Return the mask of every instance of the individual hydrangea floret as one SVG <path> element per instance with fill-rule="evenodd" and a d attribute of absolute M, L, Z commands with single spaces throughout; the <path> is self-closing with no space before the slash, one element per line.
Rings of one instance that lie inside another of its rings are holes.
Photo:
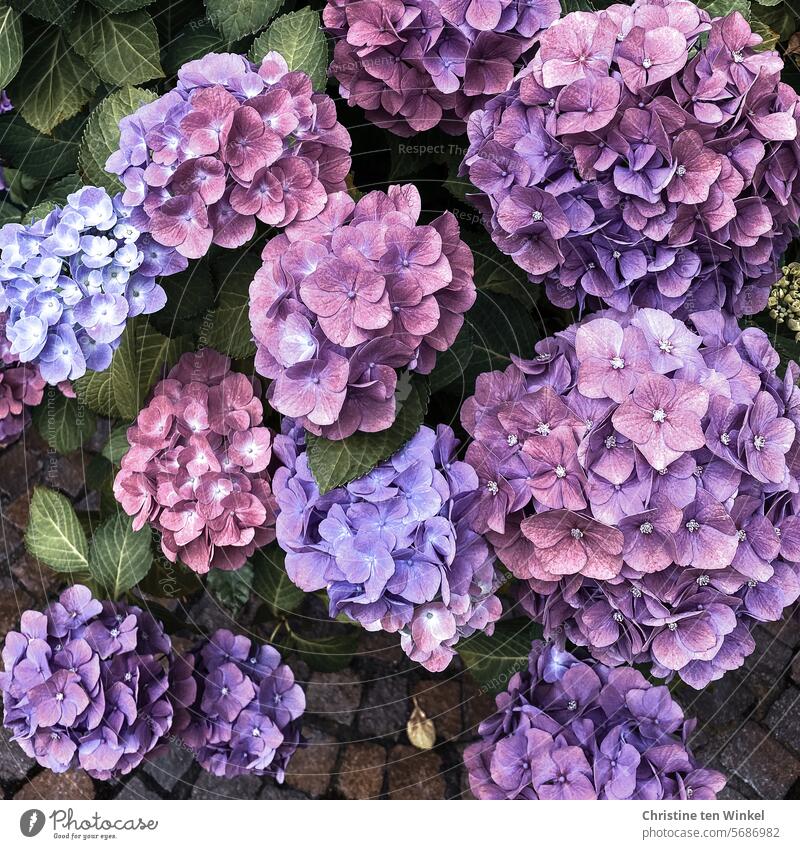
<path fill-rule="evenodd" d="M 108 780 L 128 773 L 154 752 L 170 731 L 174 712 L 168 694 L 172 649 L 170 639 L 150 613 L 135 606 L 94 599 L 89 588 L 77 584 L 63 591 L 58 601 L 49 605 L 43 613 L 31 609 L 22 614 L 20 630 L 8 632 L 2 654 L 4 672 L 0 673 L 0 688 L 3 694 L 4 724 L 26 754 L 57 774 L 79 766 L 95 779 Z"/>
<path fill-rule="evenodd" d="M 779 79 L 784 64 L 776 51 L 758 49 L 762 40 L 737 11 L 711 22 L 707 13 L 687 0 L 637 0 L 630 6 L 616 4 L 600 12 L 573 12 L 542 34 L 538 53 L 508 90 L 471 115 L 469 126 L 470 147 L 461 170 L 481 192 L 474 198 L 496 245 L 537 282 L 545 282 L 549 299 L 563 308 L 599 300 L 620 310 L 632 304 L 663 309 L 683 318 L 696 311 L 722 307 L 739 316 L 761 311 L 780 272 L 780 256 L 797 231 L 800 197 L 797 94 Z"/>
<path fill-rule="evenodd" d="M 154 278 L 180 271 L 186 264 L 172 261 L 131 223 L 131 210 L 122 203 L 119 194 L 112 199 L 103 188 L 85 187 L 67 196 L 67 203 L 29 225 L 10 223 L 0 228 L 0 312 L 7 312 L 6 333 L 13 354 L 22 362 L 38 365 L 40 374 L 50 385 L 81 377 L 87 370 L 100 371 L 107 369 L 129 318 L 158 311 L 166 304 L 166 294 Z"/>
<path fill-rule="evenodd" d="M 327 95 L 313 92 L 311 80 L 303 71 L 290 72 L 282 55 L 270 51 L 258 67 L 239 54 L 211 53 L 180 68 L 177 87 L 120 121 L 120 148 L 107 160 L 106 169 L 119 175 L 126 188 L 123 200 L 135 208 L 133 224 L 185 258 L 204 257 L 212 243 L 227 248 L 239 247 L 254 235 L 256 219 L 274 227 L 312 219 L 323 209 L 327 193 L 342 190 L 350 167 L 350 137 L 337 119 L 335 104 Z"/>
<path fill-rule="evenodd" d="M 279 545 L 286 551 L 286 569 L 291 580 L 305 592 L 328 591 L 330 617 L 344 614 L 370 631 L 399 632 L 401 647 L 410 658 L 432 671 L 441 671 L 451 662 L 458 640 L 480 630 L 490 635 L 502 611 L 495 591 L 500 583 L 486 542 L 470 528 L 468 512 L 479 484 L 475 472 L 467 463 L 454 459 L 458 443 L 449 427 L 441 425 L 435 431 L 425 426 L 399 451 L 364 476 L 321 495 L 310 470 L 299 427 L 275 440 L 284 465 L 275 472 L 274 484 L 279 511 L 276 528 Z"/>
<path fill-rule="evenodd" d="M 13 354 L 5 332 L 7 316 L 0 312 L 0 447 L 5 447 L 16 439 L 22 432 L 30 421 L 30 408 L 37 406 L 42 401 L 46 384 L 37 367 L 24 364 Z"/>
<path fill-rule="evenodd" d="M 800 367 L 790 362 L 783 380 L 774 373 L 780 359 L 761 329 L 740 330 L 735 320 L 714 310 L 695 313 L 688 324 L 656 309 L 632 307 L 629 312 L 602 311 L 537 344 L 533 360 L 517 359 L 504 371 L 479 376 L 475 395 L 462 406 L 462 423 L 474 439 L 465 456 L 480 478 L 480 497 L 472 515 L 476 531 L 485 533 L 505 565 L 531 588 L 521 597 L 524 608 L 544 626 L 545 636 L 588 646 L 595 657 L 608 664 L 650 664 L 659 677 L 675 673 L 697 689 L 740 665 L 754 649 L 750 624 L 777 620 L 800 593 L 800 520 L 795 507 L 799 487 Z"/>
<path fill-rule="evenodd" d="M 279 652 L 271 646 L 254 644 L 249 638 L 220 628 L 199 647 L 184 657 L 172 690 L 176 713 L 175 723 L 182 743 L 192 749 L 201 766 L 214 775 L 232 778 L 244 775 L 271 776 L 282 784 L 288 762 L 301 742 L 300 727 L 306 704 L 304 692 L 296 682 L 291 668 L 282 662 Z"/>
<path fill-rule="evenodd" d="M 336 44 L 330 73 L 338 79 L 340 95 L 351 105 L 363 108 L 369 120 L 403 137 L 438 126 L 452 134 L 462 134 L 470 112 L 484 105 L 489 98 L 507 89 L 521 60 L 526 57 L 540 32 L 558 18 L 561 8 L 557 0 L 379 0 L 329 0 L 322 17 Z"/>
<path fill-rule="evenodd" d="M 454 214 L 447 211 L 427 225 L 418 224 L 421 208 L 420 192 L 412 185 L 391 186 L 387 193 L 375 190 L 355 202 L 345 193 L 331 194 L 322 213 L 312 221 L 294 224 L 267 243 L 262 254 L 263 263 L 250 288 L 250 321 L 258 349 L 255 368 L 263 375 L 274 380 L 269 389 L 271 405 L 315 434 L 342 439 L 357 431 L 374 432 L 391 427 L 396 415 L 396 397 L 399 393 L 397 368 L 428 374 L 433 368 L 437 354 L 451 347 L 475 298 L 472 253 L 461 238 Z"/>
<path fill-rule="evenodd" d="M 161 533 L 161 549 L 171 562 L 180 561 L 201 574 L 212 568 L 231 570 L 240 568 L 250 554 L 274 539 L 275 508 L 268 469 L 272 454 L 272 432 L 264 426 L 258 381 L 231 370 L 229 358 L 207 348 L 197 352 L 184 354 L 166 378 L 154 387 L 153 397 L 128 430 L 129 451 L 124 455 L 114 485 L 114 495 L 128 515 L 134 516 L 133 526 L 136 531 L 148 523 Z"/>
<path fill-rule="evenodd" d="M 532 646 L 527 669 L 512 676 L 507 690 L 496 697 L 497 712 L 479 725 L 481 740 L 467 747 L 464 756 L 472 792 L 479 799 L 551 800 L 714 800 L 725 785 L 725 777 L 720 772 L 700 767 L 686 742 L 697 722 L 687 719 L 666 686 L 653 686 L 639 671 L 629 668 L 614 669 L 593 660 L 583 660 L 550 644 L 537 641 Z"/>

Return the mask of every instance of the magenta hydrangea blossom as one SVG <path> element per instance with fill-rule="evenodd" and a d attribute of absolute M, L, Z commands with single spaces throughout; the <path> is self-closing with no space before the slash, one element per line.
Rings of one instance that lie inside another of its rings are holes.
<path fill-rule="evenodd" d="M 322 19 L 336 43 L 330 73 L 338 79 L 340 95 L 350 104 L 364 109 L 369 120 L 403 137 L 438 126 L 452 134 L 463 134 L 469 113 L 485 104 L 490 97 L 508 89 L 521 59 L 526 57 L 540 32 L 558 18 L 561 9 L 558 0 L 328 0 Z"/>
<path fill-rule="evenodd" d="M 124 456 L 114 483 L 114 495 L 127 514 L 133 516 L 135 531 L 148 523 L 161 533 L 161 550 L 172 563 L 179 559 L 196 572 L 204 573 L 213 568 L 232 570 L 240 568 L 255 550 L 274 540 L 275 502 L 271 489 L 269 468 L 272 455 L 272 432 L 263 425 L 263 409 L 258 381 L 231 370 L 229 358 L 207 348 L 183 355 L 165 380 L 156 385 L 151 399 L 128 430 L 129 450 Z"/>
<path fill-rule="evenodd" d="M 274 487 L 279 509 L 277 524 L 278 543 L 286 552 L 286 572 L 295 584 L 307 592 L 327 590 L 331 618 L 343 613 L 370 631 L 399 632 L 401 646 L 409 657 L 431 671 L 441 671 L 452 661 L 458 640 L 480 630 L 490 635 L 502 611 L 495 591 L 500 583 L 487 544 L 470 527 L 468 513 L 478 486 L 477 476 L 468 463 L 454 459 L 458 443 L 449 427 L 441 425 L 435 431 L 425 426 L 397 453 L 364 476 L 321 495 L 308 465 L 302 430 L 296 427 L 275 440 L 284 465 L 275 472 Z"/>
<path fill-rule="evenodd" d="M 800 392 L 796 385 L 800 368 L 791 362 L 782 381 L 774 373 L 780 359 L 761 329 L 739 329 L 735 319 L 710 310 L 693 314 L 689 324 L 656 309 L 631 307 L 628 312 L 602 311 L 537 344 L 534 358 L 478 377 L 475 395 L 462 405 L 462 423 L 474 439 L 465 456 L 480 476 L 480 494 L 471 516 L 476 531 L 486 535 L 511 573 L 529 583 L 521 604 L 544 628 L 544 635 L 588 647 L 595 657 L 608 664 L 649 663 L 658 676 L 676 674 L 697 689 L 741 664 L 754 648 L 749 626 L 755 621 L 776 621 L 800 593 L 800 520 L 796 508 L 800 479 Z"/>
<path fill-rule="evenodd" d="M 30 408 L 37 406 L 43 399 L 46 383 L 39 373 L 37 367 L 22 363 L 11 351 L 11 345 L 7 338 L 5 330 L 7 318 L 6 314 L 0 312 L 0 447 L 4 447 L 17 439 L 30 421 Z"/>
<path fill-rule="evenodd" d="M 586 660 L 537 640 L 532 646 L 527 669 L 512 676 L 506 691 L 496 697 L 497 712 L 479 725 L 481 740 L 467 747 L 464 756 L 472 792 L 478 799 L 555 800 L 714 800 L 727 783 L 722 773 L 699 766 L 686 741 L 697 723 L 686 718 L 666 686 L 653 686 L 639 671 L 629 668 L 612 668 L 591 659 Z"/>
<path fill-rule="evenodd" d="M 460 237 L 457 219 L 447 211 L 427 225 L 418 225 L 422 199 L 412 184 L 369 193 L 355 203 L 345 192 L 330 195 L 323 211 L 312 221 L 293 224 L 266 244 L 262 254 L 263 264 L 250 287 L 250 321 L 258 349 L 255 368 L 263 375 L 273 379 L 268 396 L 273 407 L 316 434 L 339 440 L 357 431 L 376 432 L 390 427 L 395 418 L 399 368 L 426 374 L 432 371 L 437 354 L 451 347 L 475 298 L 472 253 Z"/>
<path fill-rule="evenodd" d="M 187 63 L 178 71 L 178 87 L 120 121 L 120 148 L 108 158 L 106 169 L 119 175 L 126 188 L 124 202 L 136 208 L 132 223 L 159 243 L 190 259 L 204 256 L 212 243 L 227 248 L 239 247 L 254 235 L 256 219 L 274 227 L 312 219 L 323 209 L 327 193 L 343 190 L 350 167 L 350 137 L 337 119 L 334 102 L 326 95 L 313 92 L 311 80 L 303 71 L 290 72 L 282 55 L 270 51 L 258 67 L 239 54 L 213 53 Z"/>
<path fill-rule="evenodd" d="M 172 693 L 176 713 L 175 726 L 182 743 L 192 749 L 200 765 L 211 774 L 232 778 L 244 775 L 271 776 L 282 784 L 289 760 L 301 742 L 300 727 L 306 704 L 304 692 L 296 682 L 291 668 L 282 662 L 279 652 L 271 646 L 254 644 L 249 638 L 221 629 L 183 658 L 173 682 Z"/>
<path fill-rule="evenodd" d="M 22 614 L 20 630 L 7 633 L 2 654 L 4 670 L 0 675 L 4 709 L 4 724 L 27 755 L 58 774 L 72 768 L 83 768 L 94 778 L 106 780 L 126 774 L 157 751 L 172 727 L 173 709 L 168 693 L 170 671 L 173 660 L 171 640 L 150 613 L 130 604 L 97 601 L 86 586 L 76 585 L 67 589 L 42 613 L 31 609 Z"/>
<path fill-rule="evenodd" d="M 684 318 L 694 311 L 723 307 L 738 316 L 764 310 L 772 283 L 780 276 L 780 257 L 797 230 L 800 196 L 797 94 L 779 79 L 783 63 L 777 52 L 757 49 L 761 39 L 738 12 L 710 21 L 708 14 L 687 0 L 637 0 L 630 6 L 616 4 L 603 11 L 570 13 L 542 34 L 537 54 L 509 89 L 469 117 L 470 146 L 461 169 L 481 193 L 473 196 L 496 245 L 536 282 L 545 282 L 549 299 L 563 308 L 599 301 L 622 311 L 632 304 L 663 309 Z"/>

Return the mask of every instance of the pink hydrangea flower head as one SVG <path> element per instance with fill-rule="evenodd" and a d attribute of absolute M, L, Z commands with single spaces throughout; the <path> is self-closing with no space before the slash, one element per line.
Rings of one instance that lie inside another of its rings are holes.
<path fill-rule="evenodd" d="M 23 363 L 11 352 L 11 346 L 6 336 L 5 329 L 7 316 L 0 312 L 0 447 L 5 447 L 17 439 L 30 421 L 30 409 L 42 402 L 46 382 L 40 375 L 37 367 Z"/>

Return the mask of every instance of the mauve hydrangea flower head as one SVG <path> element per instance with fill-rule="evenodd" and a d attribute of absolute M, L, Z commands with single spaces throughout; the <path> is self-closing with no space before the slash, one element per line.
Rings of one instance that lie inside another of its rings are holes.
<path fill-rule="evenodd" d="M 194 753 L 201 766 L 214 775 L 232 778 L 244 775 L 271 776 L 282 784 L 288 762 L 301 742 L 300 727 L 306 704 L 304 694 L 288 665 L 284 664 L 278 651 L 271 646 L 255 644 L 247 637 L 221 629 L 182 659 L 183 665 L 172 690 L 176 713 L 175 722 L 180 738 Z"/>
<path fill-rule="evenodd" d="M 36 365 L 46 382 L 54 385 L 81 377 L 87 370 L 100 371 L 107 369 L 129 318 L 158 311 L 166 304 L 166 294 L 154 278 L 181 271 L 184 264 L 169 261 L 151 249 L 150 239 L 132 225 L 130 209 L 121 202 L 119 194 L 113 198 L 102 188 L 84 187 L 69 195 L 66 203 L 29 225 L 10 223 L 0 228 L 0 312 L 7 312 L 5 332 L 11 347 L 9 352 L 22 362 Z"/>
<path fill-rule="evenodd" d="M 420 192 L 412 185 L 394 185 L 387 192 L 373 191 L 355 202 L 345 192 L 330 195 L 321 214 L 311 221 L 294 223 L 266 244 L 262 254 L 263 264 L 250 287 L 250 322 L 258 349 L 256 367 L 260 374 L 273 379 L 268 396 L 273 407 L 314 433 L 333 439 L 345 438 L 356 431 L 378 432 L 393 424 L 398 403 L 409 386 L 398 382 L 397 368 L 428 374 L 433 369 L 437 353 L 451 347 L 475 298 L 472 253 L 460 236 L 458 224 L 451 212 L 445 212 L 428 225 L 417 224 L 421 210 Z"/>
<path fill-rule="evenodd" d="M 227 248 L 239 247 L 254 235 L 256 219 L 274 227 L 312 219 L 323 209 L 327 193 L 343 190 L 350 165 L 350 137 L 338 120 L 334 103 L 327 95 L 313 92 L 311 80 L 303 71 L 290 72 L 282 55 L 270 51 L 258 67 L 239 54 L 213 53 L 187 63 L 179 70 L 177 87 L 120 122 L 120 148 L 107 159 L 106 168 L 119 176 L 126 187 L 123 200 L 135 208 L 133 223 L 158 243 L 184 258 L 204 257 L 212 243 Z"/>
<path fill-rule="evenodd" d="M 8 315 L 0 312 L 0 447 L 4 447 L 17 439 L 30 421 L 30 408 L 37 406 L 42 401 L 46 384 L 37 367 L 21 363 L 15 355 L 11 353 L 11 345 L 7 338 L 5 330 Z"/>
<path fill-rule="evenodd" d="M 276 438 L 276 448 L 284 465 L 275 472 L 274 485 L 279 511 L 276 527 L 279 546 L 286 551 L 286 569 L 291 580 L 306 592 L 327 591 L 331 618 L 343 613 L 370 631 L 399 632 L 401 646 L 408 656 L 433 672 L 445 669 L 455 653 L 458 640 L 480 630 L 490 635 L 502 611 L 495 591 L 500 583 L 486 542 L 470 528 L 468 513 L 478 485 L 476 472 L 469 464 L 454 458 L 458 443 L 449 427 L 440 425 L 435 432 L 424 425 L 404 447 L 365 476 L 321 495 L 309 467 L 301 429 L 286 422 L 287 434 Z"/>
<path fill-rule="evenodd" d="M 10 631 L 6 636 L 2 655 L 4 670 L 0 675 L 0 689 L 3 693 L 4 723 L 24 751 L 41 765 L 57 773 L 80 767 L 97 779 L 106 780 L 126 774 L 157 751 L 172 727 L 173 709 L 168 693 L 170 668 L 173 660 L 171 641 L 151 614 L 135 606 L 94 599 L 89 588 L 76 584 L 62 592 L 58 601 L 49 605 L 43 613 L 31 610 L 22 613 L 20 631 Z"/>
<path fill-rule="evenodd" d="M 133 528 L 137 530 L 148 523 L 161 533 L 161 550 L 172 563 L 179 559 L 196 572 L 204 573 L 213 567 L 231 571 L 240 568 L 250 554 L 274 539 L 275 503 L 270 486 L 269 468 L 272 456 L 272 432 L 263 425 L 263 409 L 258 381 L 230 369 L 230 359 L 209 348 L 184 354 L 165 379 L 156 385 L 151 399 L 128 430 L 129 451 L 124 455 L 114 485 L 115 496 L 128 515 L 134 516 Z"/>
<path fill-rule="evenodd" d="M 403 137 L 438 126 L 452 134 L 463 134 L 468 114 L 508 88 L 518 67 L 528 55 L 539 33 L 559 17 L 561 7 L 556 0 L 379 0 L 328 0 L 322 19 L 336 43 L 330 74 L 338 79 L 340 95 L 350 104 L 364 109 L 369 120 Z"/>
<path fill-rule="evenodd" d="M 537 344 L 532 360 L 517 359 L 504 371 L 479 375 L 475 395 L 462 405 L 462 424 L 474 438 L 465 455 L 481 482 L 470 516 L 475 530 L 486 537 L 509 570 L 528 585 L 520 594 L 521 605 L 544 627 L 545 636 L 587 647 L 597 659 L 614 666 L 626 663 L 650 664 L 656 676 L 677 675 L 697 689 L 741 664 L 754 647 L 749 625 L 759 621 L 776 621 L 800 593 L 800 547 L 797 543 L 800 429 L 798 366 L 790 362 L 784 380 L 777 377 L 778 356 L 761 329 L 739 329 L 735 319 L 715 311 L 694 312 L 687 323 L 657 309 L 632 307 L 625 313 L 607 309 Z"/>
<path fill-rule="evenodd" d="M 538 283 L 545 283 L 550 300 L 562 307 L 602 302 L 622 311 L 631 304 L 659 308 L 683 318 L 696 311 L 723 307 L 739 317 L 765 308 L 772 283 L 780 276 L 780 257 L 797 230 L 800 213 L 800 184 L 797 94 L 779 79 L 783 63 L 776 51 L 756 49 L 761 41 L 738 11 L 711 21 L 707 13 L 688 0 L 636 0 L 631 6 L 613 5 L 603 11 L 570 13 L 542 33 L 538 52 L 509 89 L 469 116 L 470 147 L 461 168 L 480 192 L 472 196 L 496 245 Z"/>
<path fill-rule="evenodd" d="M 666 686 L 655 686 L 633 668 L 612 668 L 591 659 L 584 660 L 551 644 L 535 641 L 532 646 L 527 669 L 512 676 L 507 690 L 496 697 L 497 712 L 479 724 L 481 739 L 466 748 L 464 756 L 472 792 L 478 799 L 555 800 L 714 800 L 727 783 L 722 773 L 699 766 L 686 741 L 697 723 L 686 718 Z"/>

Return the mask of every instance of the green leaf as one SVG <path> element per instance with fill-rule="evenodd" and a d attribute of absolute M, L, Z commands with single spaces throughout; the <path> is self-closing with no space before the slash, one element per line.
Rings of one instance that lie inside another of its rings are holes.
<path fill-rule="evenodd" d="M 112 375 L 110 368 L 102 372 L 88 372 L 82 377 L 72 383 L 78 397 L 91 410 L 109 418 L 118 418 L 120 414 L 114 398 Z"/>
<path fill-rule="evenodd" d="M 159 279 L 159 283 L 165 291 L 170 308 L 151 314 L 150 320 L 156 330 L 168 336 L 196 334 L 199 327 L 205 326 L 210 329 L 208 322 L 212 320 L 212 308 L 214 300 L 214 287 L 208 262 L 204 259 L 189 264 L 188 268 L 181 272 Z"/>
<path fill-rule="evenodd" d="M 158 598 L 184 598 L 201 589 L 203 585 L 198 574 L 179 562 L 171 563 L 159 552 L 156 556 L 152 567 L 145 577 L 140 581 L 139 588 L 143 593 Z"/>
<path fill-rule="evenodd" d="M 82 184 L 77 174 L 69 174 L 42 187 L 38 194 L 47 197 L 28 210 L 23 219 L 23 224 L 29 224 L 44 217 L 57 206 L 63 206 L 66 202 L 67 196 L 80 188 Z"/>
<path fill-rule="evenodd" d="M 308 434 L 308 458 L 310 468 L 322 494 L 362 476 L 400 449 L 419 429 L 427 409 L 430 394 L 427 380 L 418 376 L 410 378 L 407 371 L 400 375 L 395 395 L 397 406 L 396 420 L 391 427 L 378 433 L 356 433 L 343 440 L 332 440 Z"/>
<path fill-rule="evenodd" d="M 436 364 L 429 377 L 431 394 L 455 384 L 455 389 L 464 388 L 468 367 L 473 354 L 473 336 L 469 325 L 465 323 L 451 347 L 446 351 L 437 353 Z"/>
<path fill-rule="evenodd" d="M 20 115 L 33 127 L 43 133 L 49 133 L 59 124 L 77 114 L 93 94 L 98 82 L 97 77 L 76 52 L 70 48 L 62 32 L 51 27 L 37 42 L 35 48 L 28 51 L 25 62 L 9 88 L 9 95 Z"/>
<path fill-rule="evenodd" d="M 163 77 L 164 73 L 159 60 L 159 48 L 157 32 L 150 14 L 144 10 L 124 14 L 110 15 L 87 4 L 81 7 L 70 31 L 70 39 L 76 52 L 85 59 L 105 82 L 116 85 L 132 85 Z"/>
<path fill-rule="evenodd" d="M 5 163 L 23 169 L 32 177 L 44 180 L 56 179 L 75 171 L 77 167 L 79 142 L 85 120 L 84 116 L 76 116 L 56 127 L 51 135 L 41 134 L 12 111 L 0 116 L 0 147 Z"/>
<path fill-rule="evenodd" d="M 205 4 L 208 18 L 215 27 L 227 38 L 233 40 L 258 31 L 264 27 L 278 10 L 283 0 L 232 0 L 205 0 Z"/>
<path fill-rule="evenodd" d="M 106 97 L 94 110 L 90 116 L 80 143 L 79 158 L 80 171 L 87 184 L 106 188 L 111 194 L 119 191 L 122 185 L 117 175 L 107 172 L 105 168 L 106 159 L 119 148 L 120 134 L 119 123 L 121 119 L 134 113 L 141 105 L 152 102 L 157 96 L 154 92 L 130 86 L 126 86 Z"/>
<path fill-rule="evenodd" d="M 132 421 L 136 418 L 154 384 L 165 377 L 167 372 L 179 357 L 182 347 L 181 341 L 163 336 L 152 329 L 146 320 L 138 320 L 128 324 L 123 334 L 120 346 L 115 352 L 111 364 L 111 370 L 114 402 L 122 418 Z"/>
<path fill-rule="evenodd" d="M 0 227 L 8 223 L 19 223 L 21 220 L 21 210 L 5 199 L 0 202 Z"/>
<path fill-rule="evenodd" d="M 128 425 L 120 425 L 112 430 L 107 441 L 102 450 L 101 454 L 115 467 L 119 467 L 124 456 L 128 451 L 130 447 L 127 436 Z"/>
<path fill-rule="evenodd" d="M 52 449 L 60 453 L 65 454 L 77 449 L 88 442 L 94 432 L 96 423 L 94 414 L 78 400 L 67 398 L 55 387 L 47 387 L 42 403 L 33 410 L 34 423 L 39 433 Z"/>
<path fill-rule="evenodd" d="M 152 4 L 156 0 L 91 0 L 92 3 L 99 8 L 111 13 L 119 13 L 132 11 L 143 8 Z"/>
<path fill-rule="evenodd" d="M 336 635 L 305 637 L 293 631 L 290 634 L 289 644 L 311 668 L 317 671 L 328 672 L 337 671 L 348 666 L 357 649 L 359 637 L 359 629 L 353 626 L 344 626 Z"/>
<path fill-rule="evenodd" d="M 235 615 L 242 609 L 249 599 L 253 583 L 253 567 L 251 563 L 247 563 L 239 569 L 232 571 L 226 571 L 219 569 L 213 569 L 209 572 L 206 582 L 206 588 L 231 615 Z"/>
<path fill-rule="evenodd" d="M 249 286 L 261 264 L 257 257 L 251 254 L 242 254 L 234 266 L 228 256 L 212 263 L 212 274 L 218 285 L 216 308 L 206 321 L 209 327 L 206 344 L 234 358 L 242 358 L 254 355 L 256 348 L 252 341 L 249 318 Z"/>
<path fill-rule="evenodd" d="M 89 568 L 92 576 L 104 593 L 104 597 L 115 599 L 138 583 L 148 572 L 152 564 L 153 556 L 151 545 L 152 533 L 147 526 L 138 531 L 133 531 L 131 518 L 120 512 L 101 526 L 93 536 L 89 553 Z"/>
<path fill-rule="evenodd" d="M 249 57 L 255 64 L 260 64 L 266 54 L 273 50 L 279 52 L 285 59 L 291 71 L 304 71 L 311 79 L 315 90 L 320 91 L 324 90 L 327 79 L 328 49 L 319 14 L 308 7 L 280 16 L 269 26 L 268 30 L 257 38 L 250 50 Z"/>
<path fill-rule="evenodd" d="M 252 558 L 254 571 L 253 590 L 259 600 L 266 605 L 273 616 L 278 617 L 294 611 L 298 608 L 304 599 L 305 593 L 293 584 L 286 573 L 284 564 L 285 554 L 276 543 L 256 552 Z"/>
<path fill-rule="evenodd" d="M 532 641 L 541 636 L 541 628 L 527 619 L 520 618 L 498 623 L 492 636 L 479 632 L 468 638 L 459 642 L 457 651 L 461 657 L 465 669 L 469 671 L 484 691 L 495 694 L 505 689 L 510 679 L 515 673 L 526 669 Z"/>
<path fill-rule="evenodd" d="M 749 0 L 709 0 L 699 0 L 698 5 L 706 11 L 713 17 L 720 17 L 725 16 L 735 11 L 740 12 L 747 21 L 750 17 L 750 4 Z"/>
<path fill-rule="evenodd" d="M 176 74 L 182 65 L 189 61 L 201 58 L 211 52 L 223 52 L 228 46 L 229 42 L 209 23 L 205 21 L 191 21 L 168 45 L 163 61 L 165 69 L 168 74 Z"/>
<path fill-rule="evenodd" d="M 46 487 L 35 486 L 30 506 L 30 517 L 25 536 L 25 542 L 28 552 L 58 572 L 86 570 L 88 566 L 88 546 L 86 537 L 74 509 L 66 497 Z"/>
<path fill-rule="evenodd" d="M 10 5 L 18 10 L 34 17 L 62 27 L 70 21 L 78 5 L 77 0 L 9 0 Z"/>
<path fill-rule="evenodd" d="M 11 8 L 4 6 L 0 6 L 0 89 L 4 89 L 14 77 L 19 69 L 22 61 L 23 51 L 22 31 L 19 13 Z"/>

